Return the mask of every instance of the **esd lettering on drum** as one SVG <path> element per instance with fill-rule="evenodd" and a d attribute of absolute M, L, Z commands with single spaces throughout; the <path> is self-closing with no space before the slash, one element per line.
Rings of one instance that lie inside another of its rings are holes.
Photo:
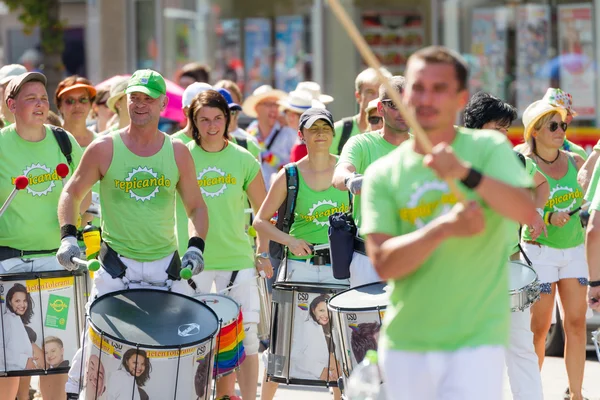
<path fill-rule="evenodd" d="M 111 341 L 111 345 L 112 345 L 114 349 L 118 350 L 122 350 L 123 349 L 123 345 L 119 343 L 113 341 L 112 343 Z"/>
<path fill-rule="evenodd" d="M 298 301 L 308 301 L 309 299 L 309 294 L 307 293 L 298 293 Z"/>
<path fill-rule="evenodd" d="M 206 346 L 204 345 L 200 346 L 197 350 L 197 355 L 202 355 L 204 354 L 206 350 Z"/>
<path fill-rule="evenodd" d="M 357 319 L 357 315 L 353 313 L 349 313 L 351 314 L 347 314 L 347 320 L 350 321 L 356 321 Z"/>

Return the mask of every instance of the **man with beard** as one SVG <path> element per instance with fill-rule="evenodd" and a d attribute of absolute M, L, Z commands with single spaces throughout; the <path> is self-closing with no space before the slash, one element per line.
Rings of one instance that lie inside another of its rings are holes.
<path fill-rule="evenodd" d="M 381 85 L 379 89 L 379 100 L 377 108 L 384 121 L 382 129 L 352 137 L 343 148 L 331 183 L 338 189 L 344 191 L 349 190 L 354 196 L 353 215 L 356 225 L 360 228 L 361 220 L 361 198 L 360 194 L 364 173 L 368 166 L 378 159 L 388 154 L 409 138 L 409 128 L 387 93 L 385 86 Z M 363 239 L 356 238 L 355 243 L 355 250 L 350 267 L 350 285 L 353 287 L 368 283 L 377 282 L 381 280 L 374 270 L 365 252 Z M 404 88 L 405 80 L 403 76 L 393 76 L 389 82 L 393 89 L 401 95 Z"/>

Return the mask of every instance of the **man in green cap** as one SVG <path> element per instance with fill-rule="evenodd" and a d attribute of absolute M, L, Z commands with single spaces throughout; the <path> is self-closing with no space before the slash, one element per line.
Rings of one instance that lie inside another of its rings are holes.
<path fill-rule="evenodd" d="M 179 279 L 181 266 L 191 268 L 196 275 L 203 269 L 204 240 L 208 229 L 207 209 L 196 181 L 194 162 L 186 146 L 180 141 L 171 139 L 158 129 L 159 116 L 168 104 L 165 81 L 159 73 L 151 70 L 140 70 L 133 74 L 126 89 L 128 109 L 131 121 L 130 125 L 96 140 L 88 147 L 77 170 L 61 196 L 58 212 L 61 226 L 61 246 L 57 254 L 58 261 L 67 269 L 75 269 L 72 257 L 80 255 L 76 237 L 76 212 L 84 196 L 99 180 L 102 213 L 102 245 L 100 253 L 101 269 L 95 273 L 90 301 L 106 293 L 132 288 L 170 289 L 177 292 L 192 294 L 192 290 L 187 282 Z M 189 237 L 188 248 L 181 261 L 177 252 L 177 244 L 173 220 L 176 191 L 181 197 L 189 219 Z M 80 350 L 73 361 L 66 388 L 70 398 L 76 398 L 81 389 L 79 383 L 81 363 Z M 131 387 L 128 393 L 123 392 L 127 398 L 131 396 Z"/>

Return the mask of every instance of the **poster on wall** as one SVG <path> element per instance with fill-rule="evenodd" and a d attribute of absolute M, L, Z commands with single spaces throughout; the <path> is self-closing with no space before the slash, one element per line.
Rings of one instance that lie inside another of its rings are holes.
<path fill-rule="evenodd" d="M 481 8 L 473 10 L 472 21 L 472 34 L 471 55 L 468 59 L 471 72 L 470 87 L 473 93 L 481 90 L 486 91 L 501 98 L 505 98 L 506 67 L 507 59 L 507 29 L 508 9 L 503 7 L 495 8 Z"/>
<path fill-rule="evenodd" d="M 222 19 L 217 29 L 218 41 L 219 45 L 215 52 L 215 67 L 214 72 L 215 80 L 227 79 L 236 82 L 243 92 L 245 88 L 245 79 L 244 66 L 241 57 L 241 35 L 240 20 L 236 19 Z"/>
<path fill-rule="evenodd" d="M 573 95 L 574 109 L 578 114 L 578 118 L 585 119 L 594 119 L 596 111 L 595 85 L 591 84 L 595 81 L 594 47 L 593 32 L 593 14 L 591 4 L 572 4 L 558 6 L 558 14 L 559 56 L 549 61 L 547 68 L 550 73 L 557 72 L 559 77 L 560 88 Z"/>
<path fill-rule="evenodd" d="M 305 34 L 305 24 L 302 16 L 285 16 L 276 18 L 276 49 L 275 72 L 275 84 L 276 88 L 289 92 L 294 90 L 299 82 L 305 80 L 305 70 L 308 59 L 303 43 L 303 38 Z"/>
<path fill-rule="evenodd" d="M 245 91 L 248 96 L 258 87 L 266 84 L 271 85 L 272 76 L 271 65 L 272 52 L 271 47 L 271 20 L 263 18 L 249 18 L 245 20 L 244 30 L 245 38 L 245 70 L 247 72 Z"/>
<path fill-rule="evenodd" d="M 413 11 L 391 10 L 362 11 L 362 31 L 365 39 L 383 66 L 393 74 L 403 74 L 408 57 L 415 51 L 422 47 L 425 41 L 424 22 L 421 13 Z M 362 67 L 366 67 L 363 61 Z"/>
<path fill-rule="evenodd" d="M 527 4 L 517 8 L 517 74 L 515 83 L 516 97 L 516 104 L 520 116 L 533 101 L 541 99 L 551 84 L 551 76 L 546 73 L 546 66 L 550 59 L 550 5 Z"/>

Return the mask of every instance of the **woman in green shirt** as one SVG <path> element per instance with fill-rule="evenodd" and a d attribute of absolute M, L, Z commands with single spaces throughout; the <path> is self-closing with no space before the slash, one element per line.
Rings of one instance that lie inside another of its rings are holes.
<path fill-rule="evenodd" d="M 555 308 L 555 295 L 558 288 L 564 312 L 563 319 L 566 340 L 565 359 L 571 399 L 582 400 L 581 391 L 585 361 L 587 303 L 586 299 L 588 270 L 584 248 L 584 233 L 577 208 L 581 206 L 584 194 L 583 189 L 577 181 L 577 172 L 585 162 L 581 156 L 562 150 L 563 143 L 565 138 L 567 110 L 559 106 L 554 106 L 543 100 L 532 103 L 525 111 L 523 117 L 525 129 L 524 136 L 526 143 L 524 155 L 533 159 L 538 169 L 547 179 L 550 190 L 550 195 L 544 209 L 544 219 L 547 224 L 547 234 L 534 238 L 526 226 L 522 236 L 524 251 L 530 259 L 541 283 L 541 300 L 532 306 L 532 317 L 531 326 L 534 337 L 534 343 L 540 367 L 543 363 L 545 352 L 545 342 Z"/>

